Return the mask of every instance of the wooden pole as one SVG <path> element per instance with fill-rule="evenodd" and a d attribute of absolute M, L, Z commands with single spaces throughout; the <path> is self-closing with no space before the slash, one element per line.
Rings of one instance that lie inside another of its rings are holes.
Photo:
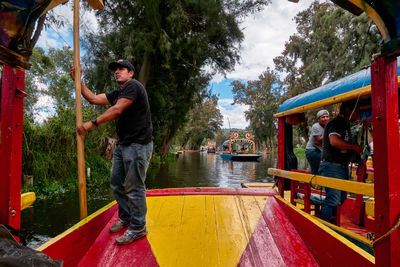
<path fill-rule="evenodd" d="M 76 113 L 76 127 L 82 124 L 81 92 L 81 85 L 80 62 L 79 32 L 79 0 L 74 0 L 74 18 L 73 27 L 74 49 L 74 57 L 75 79 L 75 93 L 76 99 L 75 103 Z M 86 190 L 85 173 L 84 150 L 84 137 L 76 133 L 77 139 L 78 168 L 79 190 L 80 214 L 80 218 L 83 219 L 87 217 L 87 207 Z"/>

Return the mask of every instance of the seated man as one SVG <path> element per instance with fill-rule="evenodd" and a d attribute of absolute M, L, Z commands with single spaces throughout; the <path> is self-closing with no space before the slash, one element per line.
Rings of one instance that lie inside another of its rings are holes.
<path fill-rule="evenodd" d="M 329 112 L 326 110 L 320 110 L 317 114 L 317 123 L 313 124 L 311 128 L 311 132 L 306 148 L 305 154 L 310 166 L 311 174 L 318 174 L 318 171 L 321 159 L 322 144 L 324 129 L 329 121 Z"/>
<path fill-rule="evenodd" d="M 342 103 L 338 116 L 330 121 L 325 127 L 323 140 L 322 161 L 319 170 L 319 175 L 329 177 L 347 180 L 349 179 L 349 168 L 348 166 L 351 160 L 353 151 L 358 154 L 362 154 L 362 147 L 356 144 L 350 143 L 351 134 L 350 133 L 350 124 L 348 123 L 355 121 L 358 117 L 358 109 L 356 106 L 356 101 L 350 101 Z M 326 188 L 326 198 L 324 199 L 321 211 L 321 219 L 330 222 L 334 207 L 344 202 L 347 196 L 347 192 L 330 188 Z"/>

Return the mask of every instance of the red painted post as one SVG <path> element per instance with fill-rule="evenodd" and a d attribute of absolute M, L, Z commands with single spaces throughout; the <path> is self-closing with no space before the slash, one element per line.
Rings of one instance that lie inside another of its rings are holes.
<path fill-rule="evenodd" d="M 278 164 L 277 168 L 282 170 L 285 169 L 285 158 L 284 154 L 285 150 L 285 135 L 284 131 L 285 127 L 285 117 L 280 117 L 278 120 Z M 278 190 L 281 197 L 284 197 L 284 179 L 280 177 L 276 179 L 278 179 Z"/>
<path fill-rule="evenodd" d="M 397 220 L 400 213 L 400 168 L 398 167 L 400 160 L 399 125 L 399 112 L 398 93 L 397 70 L 397 61 L 396 57 L 382 57 L 371 65 L 371 78 L 372 92 L 374 152 L 375 202 L 376 238 L 378 238 L 389 231 L 393 225 Z M 375 247 L 376 262 L 377 266 L 394 266 L 399 264 L 400 260 L 400 229 L 397 229 L 387 237 L 378 242 Z"/>
<path fill-rule="evenodd" d="M 16 229 L 20 230 L 21 191 L 22 140 L 23 124 L 23 97 L 25 96 L 24 89 L 24 82 L 25 74 L 23 70 L 16 69 L 3 64 L 2 82 L 1 117 L 1 133 L 0 156 L 0 223 L 8 225 Z"/>

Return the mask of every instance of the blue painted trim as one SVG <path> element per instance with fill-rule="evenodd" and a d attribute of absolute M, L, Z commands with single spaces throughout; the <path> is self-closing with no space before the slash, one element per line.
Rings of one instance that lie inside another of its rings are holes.
<path fill-rule="evenodd" d="M 357 89 L 371 85 L 371 80 L 370 69 L 366 69 L 368 70 L 363 70 L 338 80 L 301 94 L 289 99 L 282 103 L 277 112 L 278 113 L 290 110 L 296 108 L 319 101 L 332 97 L 345 93 L 350 92 Z M 400 75 L 400 66 L 398 66 L 398 75 Z"/>

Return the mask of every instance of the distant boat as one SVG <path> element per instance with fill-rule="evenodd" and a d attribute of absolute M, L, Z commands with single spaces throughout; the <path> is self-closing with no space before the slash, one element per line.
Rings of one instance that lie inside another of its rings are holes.
<path fill-rule="evenodd" d="M 226 160 L 241 161 L 257 161 L 260 156 L 261 158 L 262 154 L 257 153 L 256 154 L 254 149 L 255 145 L 253 140 L 245 138 L 240 138 L 242 139 L 230 139 L 224 142 L 222 146 L 229 150 L 224 152 L 220 154 L 221 158 Z M 252 150 L 248 151 L 242 151 L 236 152 L 236 151 L 232 149 L 232 143 L 235 142 L 250 143 L 252 146 Z"/>
<path fill-rule="evenodd" d="M 260 156 L 261 158 L 262 154 L 250 154 L 232 153 L 227 154 L 225 153 L 221 153 L 220 155 L 222 159 L 228 160 L 239 161 L 257 161 Z"/>

